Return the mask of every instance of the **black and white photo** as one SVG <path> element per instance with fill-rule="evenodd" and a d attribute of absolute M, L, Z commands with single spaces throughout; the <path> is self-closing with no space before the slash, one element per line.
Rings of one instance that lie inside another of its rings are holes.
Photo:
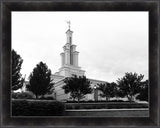
<path fill-rule="evenodd" d="M 81 116 L 86 117 L 90 116 L 101 117 L 149 117 L 149 111 L 149 61 L 149 11 L 93 11 L 89 12 L 85 11 L 82 12 L 78 11 L 64 11 L 36 12 L 32 11 L 28 12 L 24 12 L 12 11 L 12 30 L 12 68 L 11 103 L 12 116 Z"/>

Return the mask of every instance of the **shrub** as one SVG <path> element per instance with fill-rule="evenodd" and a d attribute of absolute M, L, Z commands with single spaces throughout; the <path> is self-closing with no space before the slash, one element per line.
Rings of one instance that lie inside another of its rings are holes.
<path fill-rule="evenodd" d="M 89 101 L 79 101 L 79 103 L 102 103 L 115 102 L 128 102 L 130 101 L 117 100 L 112 100 L 108 101 L 104 100 L 97 101 L 91 100 L 87 100 Z M 68 99 L 67 103 L 77 103 L 77 101 L 69 101 Z M 134 102 L 133 100 L 132 102 Z"/>
<path fill-rule="evenodd" d="M 21 92 L 14 93 L 16 92 L 12 92 L 12 98 L 15 99 L 33 99 L 33 94 L 32 94 L 29 92 L 23 92 L 19 93 Z"/>
<path fill-rule="evenodd" d="M 51 96 L 47 96 L 45 97 L 41 97 L 40 100 L 54 100 L 56 99 Z"/>
<path fill-rule="evenodd" d="M 116 109 L 131 108 L 148 108 L 148 104 L 147 103 L 143 103 L 127 102 L 105 102 L 107 103 L 103 102 L 105 103 L 78 103 L 80 104 L 76 103 L 66 103 L 66 109 Z"/>
<path fill-rule="evenodd" d="M 34 100 L 12 100 L 12 116 L 59 116 L 64 115 L 65 109 L 65 107 L 63 103 L 56 101 Z"/>

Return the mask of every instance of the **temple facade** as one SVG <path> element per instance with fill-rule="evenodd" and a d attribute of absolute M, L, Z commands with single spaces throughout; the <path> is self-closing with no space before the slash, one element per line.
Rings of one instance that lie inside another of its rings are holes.
<path fill-rule="evenodd" d="M 72 77 L 74 75 L 81 76 L 85 76 L 85 70 L 82 70 L 78 63 L 79 59 L 78 58 L 79 53 L 80 52 L 76 51 L 76 44 L 75 46 L 72 42 L 73 31 L 70 30 L 70 26 L 69 24 L 69 28 L 66 32 L 66 43 L 63 47 L 63 52 L 60 54 L 61 58 L 61 66 L 58 72 L 52 74 L 52 78 L 54 83 L 55 93 L 55 98 L 58 100 L 71 100 L 70 98 L 70 94 L 65 94 L 63 89 L 61 88 L 65 85 L 64 80 L 67 77 Z M 91 88 L 92 86 L 93 90 L 92 94 L 87 94 L 83 100 L 97 100 L 102 98 L 97 94 L 99 93 L 97 89 L 96 91 L 96 85 L 99 83 L 105 83 L 107 82 L 103 81 L 92 79 L 86 78 L 89 79 L 91 83 Z"/>

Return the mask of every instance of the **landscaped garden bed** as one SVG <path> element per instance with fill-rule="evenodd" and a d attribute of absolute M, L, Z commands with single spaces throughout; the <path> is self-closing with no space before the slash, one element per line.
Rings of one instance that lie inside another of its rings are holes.
<path fill-rule="evenodd" d="M 64 103 L 58 102 L 60 101 L 46 100 L 25 100 L 15 99 L 17 100 L 12 100 L 12 116 L 63 116 L 65 112 L 65 108 Z"/>

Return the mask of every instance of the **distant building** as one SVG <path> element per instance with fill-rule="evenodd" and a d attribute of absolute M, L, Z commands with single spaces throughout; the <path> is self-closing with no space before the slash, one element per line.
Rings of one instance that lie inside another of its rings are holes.
<path fill-rule="evenodd" d="M 61 69 L 60 67 L 59 71 L 52 75 L 53 82 L 55 83 L 54 88 L 55 86 L 55 96 L 57 100 L 70 100 L 70 94 L 65 94 L 63 89 L 62 88 L 63 84 L 64 85 L 66 84 L 62 81 L 67 77 L 72 77 L 74 75 L 81 76 L 85 75 L 85 70 L 82 70 L 80 66 L 78 64 L 78 57 L 79 53 L 80 52 L 76 51 L 76 45 L 72 44 L 72 39 L 73 31 L 70 30 L 70 25 L 69 28 L 66 32 L 66 35 L 67 39 L 66 43 L 63 47 L 63 52 L 59 55 L 61 55 Z M 87 94 L 83 100 L 98 100 L 102 98 L 98 96 L 98 90 L 96 88 L 97 83 L 106 83 L 106 81 L 104 81 L 92 79 L 86 78 L 89 79 L 91 83 L 91 88 L 92 86 L 93 90 L 92 94 Z"/>

